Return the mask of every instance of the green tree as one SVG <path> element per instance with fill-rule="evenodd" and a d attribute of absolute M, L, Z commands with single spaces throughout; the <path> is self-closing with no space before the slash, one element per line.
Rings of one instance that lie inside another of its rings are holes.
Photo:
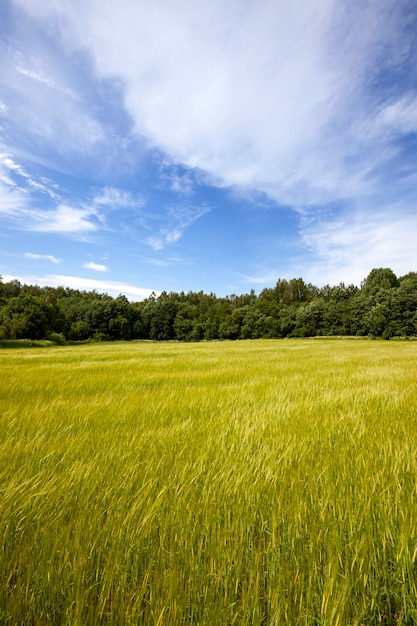
<path fill-rule="evenodd" d="M 392 327 L 390 317 L 390 312 L 388 307 L 386 304 L 378 303 L 368 312 L 367 322 L 370 334 L 376 337 L 381 337 L 388 340 L 392 335 Z"/>
<path fill-rule="evenodd" d="M 49 333 L 54 331 L 53 324 L 55 311 L 53 306 L 44 301 L 41 297 L 30 295 L 21 291 L 18 296 L 10 298 L 7 302 L 2 315 L 2 325 L 5 329 L 5 335 L 12 339 L 41 339 L 46 338 Z"/>
<path fill-rule="evenodd" d="M 395 290 L 395 295 L 392 299 L 391 309 L 391 313 L 393 329 L 394 334 L 400 336 L 410 336 L 417 335 L 417 273 L 411 273 L 399 279 L 399 287 Z"/>
<path fill-rule="evenodd" d="M 158 300 L 154 305 L 150 319 L 150 339 L 161 341 L 171 340 L 175 338 L 175 331 L 174 324 L 177 311 L 177 303 L 169 300 L 170 299 L 162 299 L 162 301 Z"/>
<path fill-rule="evenodd" d="M 317 299 L 308 303 L 307 305 L 299 307 L 296 314 L 294 333 L 295 336 L 304 337 L 315 336 L 323 334 L 323 320 L 326 309 L 326 305 L 323 300 Z"/>
<path fill-rule="evenodd" d="M 362 291 L 368 295 L 374 295 L 381 289 L 390 289 L 398 286 L 398 280 L 393 271 L 389 268 L 376 268 L 378 269 L 373 269 L 363 282 L 362 285 Z"/>
<path fill-rule="evenodd" d="M 70 329 L 69 335 L 71 339 L 78 341 L 87 339 L 94 334 L 90 328 L 89 324 L 83 320 L 80 320 L 72 322 Z"/>

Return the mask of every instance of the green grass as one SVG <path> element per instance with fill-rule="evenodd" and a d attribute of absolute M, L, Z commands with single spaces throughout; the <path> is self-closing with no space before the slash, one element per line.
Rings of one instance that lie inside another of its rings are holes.
<path fill-rule="evenodd" d="M 177 625 L 338 625 L 417 624 L 417 345 L 407 342 L 334 341 L 325 339 L 187 344 L 167 343 L 102 344 L 0 351 L 0 486 L 1 552 L 0 624 L 8 625 Z"/>
<path fill-rule="evenodd" d="M 16 339 L 0 339 L 0 349 L 5 348 L 17 348 L 40 347 L 50 347 L 54 345 L 53 341 L 43 340 Z"/>

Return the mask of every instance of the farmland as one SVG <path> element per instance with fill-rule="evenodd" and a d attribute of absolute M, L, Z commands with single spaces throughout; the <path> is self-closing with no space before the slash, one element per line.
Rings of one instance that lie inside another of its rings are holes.
<path fill-rule="evenodd" d="M 110 343 L 0 351 L 0 465 L 1 569 L 0 624 L 10 625 L 77 625 L 116 624 L 177 625 L 354 625 L 417 624 L 417 343 L 335 339 L 185 343 Z"/>

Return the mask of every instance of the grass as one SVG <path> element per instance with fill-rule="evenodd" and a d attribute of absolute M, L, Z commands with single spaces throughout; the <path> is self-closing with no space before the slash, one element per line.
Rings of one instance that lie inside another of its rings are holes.
<path fill-rule="evenodd" d="M 44 340 L 14 339 L 0 339 L 0 349 L 5 348 L 17 348 L 40 347 L 50 347 L 54 345 L 53 341 Z"/>
<path fill-rule="evenodd" d="M 165 343 L 102 344 L 1 351 L 0 442 L 1 589 L 0 623 L 7 625 L 211 625 L 330 625 L 417 624 L 417 426 L 416 345 L 409 342 L 334 341 L 325 339 L 187 344 Z"/>

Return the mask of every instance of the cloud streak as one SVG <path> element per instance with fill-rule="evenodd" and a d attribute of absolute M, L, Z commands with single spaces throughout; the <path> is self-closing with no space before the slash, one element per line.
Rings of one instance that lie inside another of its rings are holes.
<path fill-rule="evenodd" d="M 191 225 L 210 211 L 210 206 L 201 206 L 195 207 L 191 205 L 176 205 L 168 208 L 167 213 L 164 219 L 165 225 L 159 229 L 158 233 L 150 236 L 146 238 L 146 242 L 156 251 L 161 250 L 171 244 L 178 242 L 183 236 L 185 232 Z"/>
<path fill-rule="evenodd" d="M 64 275 L 50 274 L 45 276 L 27 275 L 14 275 L 4 274 L 2 277 L 4 282 L 8 282 L 14 280 L 19 280 L 22 284 L 26 284 L 57 287 L 64 286 L 74 289 L 85 290 L 90 291 L 95 290 L 101 293 L 106 293 L 112 297 L 116 297 L 121 294 L 126 295 L 131 301 L 139 301 L 148 297 L 153 293 L 160 293 L 151 289 L 134 286 L 124 282 L 116 281 L 106 281 L 91 279 L 69 275 Z"/>
<path fill-rule="evenodd" d="M 103 264 L 99 264 L 92 262 L 88 262 L 83 264 L 84 268 L 99 272 L 107 272 L 108 268 Z"/>
<path fill-rule="evenodd" d="M 27 252 L 26 254 L 25 252 L 25 257 L 30 259 L 37 260 L 47 260 L 55 264 L 59 264 L 62 260 L 52 255 L 45 254 L 31 253 Z"/>

